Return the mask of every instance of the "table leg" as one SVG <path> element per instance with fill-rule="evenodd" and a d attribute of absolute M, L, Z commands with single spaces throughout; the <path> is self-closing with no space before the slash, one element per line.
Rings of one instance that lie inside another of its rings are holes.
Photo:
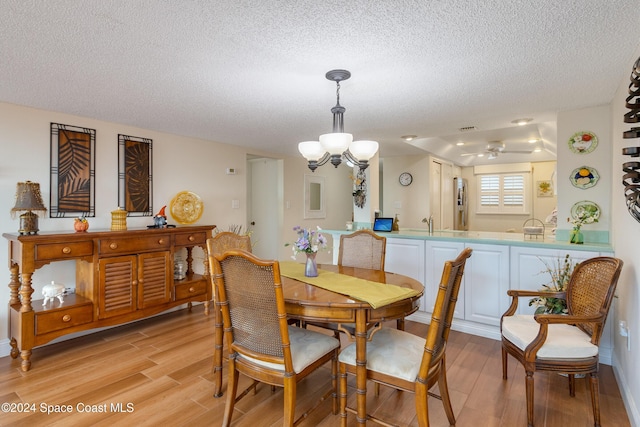
<path fill-rule="evenodd" d="M 367 382 L 366 355 L 367 330 L 366 315 L 366 309 L 358 309 L 356 312 L 356 326 L 355 330 L 356 352 L 356 389 L 357 409 L 356 420 L 359 425 L 366 425 L 367 416 L 366 409 L 366 386 Z"/>

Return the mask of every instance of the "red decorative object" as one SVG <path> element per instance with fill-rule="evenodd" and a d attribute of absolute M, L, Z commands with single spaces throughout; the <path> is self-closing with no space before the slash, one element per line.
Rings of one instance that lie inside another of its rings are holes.
<path fill-rule="evenodd" d="M 84 218 L 75 218 L 74 224 L 74 228 L 76 232 L 85 232 L 89 229 L 89 225 L 88 221 Z"/>

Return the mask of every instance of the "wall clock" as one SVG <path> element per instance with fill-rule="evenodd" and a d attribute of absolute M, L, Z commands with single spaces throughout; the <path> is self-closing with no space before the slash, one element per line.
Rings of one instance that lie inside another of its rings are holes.
<path fill-rule="evenodd" d="M 400 184 L 404 186 L 407 186 L 411 184 L 413 179 L 411 174 L 407 172 L 404 172 L 400 174 L 399 179 Z"/>

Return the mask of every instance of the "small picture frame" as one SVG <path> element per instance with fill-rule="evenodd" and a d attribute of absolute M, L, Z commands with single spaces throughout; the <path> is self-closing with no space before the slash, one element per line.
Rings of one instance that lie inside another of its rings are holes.
<path fill-rule="evenodd" d="M 553 196 L 553 185 L 551 180 L 544 180 L 540 181 L 537 181 L 536 186 L 537 192 L 537 196 L 540 197 L 549 197 Z"/>
<path fill-rule="evenodd" d="M 126 211 L 128 216 L 153 216 L 152 195 L 152 143 L 151 139 L 118 134 L 118 206 Z"/>
<path fill-rule="evenodd" d="M 96 130 L 87 128 L 50 122 L 50 141 L 51 145 L 50 156 L 50 207 L 49 212 L 51 218 L 85 217 L 95 217 L 95 158 Z"/>

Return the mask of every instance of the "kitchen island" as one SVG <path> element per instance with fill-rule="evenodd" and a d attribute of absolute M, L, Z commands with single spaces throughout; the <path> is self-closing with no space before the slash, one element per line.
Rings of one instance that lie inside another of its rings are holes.
<path fill-rule="evenodd" d="M 387 238 L 385 270 L 406 275 L 423 282 L 425 289 L 419 310 L 407 319 L 429 324 L 443 267 L 445 261 L 454 259 L 466 247 L 473 248 L 473 253 L 466 265 L 455 314 L 452 329 L 467 333 L 500 340 L 500 318 L 511 302 L 506 290 L 513 289 L 537 290 L 551 281 L 547 268 L 552 268 L 568 254 L 574 262 L 598 256 L 614 256 L 613 245 L 598 243 L 573 244 L 556 240 L 554 235 L 526 236 L 522 233 L 488 232 L 445 230 L 430 232 L 411 228 L 398 231 L 379 233 Z M 608 320 L 601 342 L 601 362 L 611 365 L 612 343 L 611 328 Z M 323 230 L 324 234 L 331 235 L 333 240 L 333 261 L 337 263 L 340 235 L 352 233 L 344 230 Z M 536 308 L 528 306 L 528 299 L 523 299 L 519 305 L 519 313 L 532 313 Z M 608 318 L 613 318 L 614 303 Z"/>

